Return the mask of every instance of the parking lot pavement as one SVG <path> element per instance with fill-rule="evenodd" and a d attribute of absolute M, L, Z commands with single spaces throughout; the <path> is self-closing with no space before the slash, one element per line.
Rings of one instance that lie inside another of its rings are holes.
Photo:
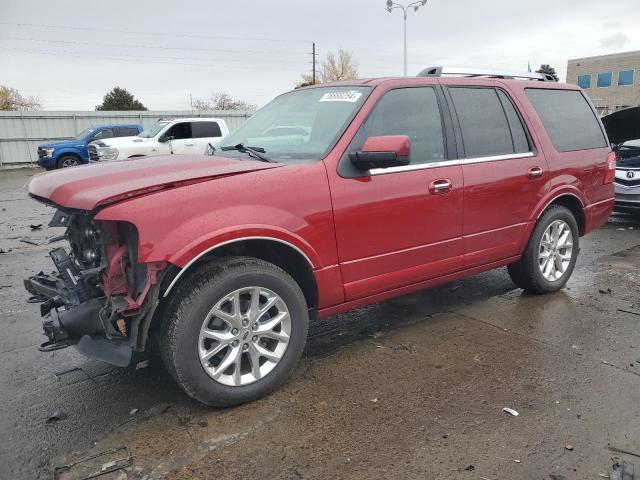
<path fill-rule="evenodd" d="M 46 226 L 32 231 L 30 225 L 46 224 L 53 211 L 28 199 L 23 187 L 30 172 L 0 172 L 0 257 L 0 433 L 0 478 L 50 478 L 54 467 L 82 461 L 57 477 L 78 479 L 116 460 L 111 468 L 133 464 L 101 478 L 365 478 L 525 479 L 557 477 L 571 479 L 596 478 L 608 470 L 613 447 L 640 453 L 640 329 L 640 222 L 618 217 L 582 240 L 577 269 L 565 290 L 548 296 L 529 296 L 516 289 L 502 269 L 323 320 L 311 328 L 308 351 L 289 382 L 269 397 L 234 409 L 212 410 L 187 399 L 174 385 L 157 358 L 151 356 L 148 368 L 121 370 L 87 359 L 71 349 L 41 355 L 35 348 L 42 340 L 37 304 L 26 304 L 21 279 L 29 273 L 51 268 L 43 240 L 58 233 Z M 515 418 L 501 411 L 508 406 L 521 413 Z M 54 411 L 67 418 L 45 423 Z M 633 463 L 634 456 L 620 455 Z"/>

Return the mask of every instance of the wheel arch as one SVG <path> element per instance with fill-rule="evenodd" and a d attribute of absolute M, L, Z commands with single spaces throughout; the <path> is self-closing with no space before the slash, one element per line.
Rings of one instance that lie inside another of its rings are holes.
<path fill-rule="evenodd" d="M 74 150 L 68 149 L 70 150 L 64 150 L 58 154 L 57 154 L 55 159 L 56 167 L 57 167 L 61 159 L 66 156 L 71 156 L 77 158 L 81 164 L 84 163 L 84 159 L 82 158 L 81 154 Z"/>
<path fill-rule="evenodd" d="M 290 275 L 297 282 L 304 294 L 308 307 L 315 310 L 318 304 L 318 290 L 315 276 L 313 272 L 314 266 L 309 257 L 298 247 L 287 241 L 273 237 L 255 236 L 257 237 L 243 237 L 218 243 L 206 249 L 194 257 L 181 268 L 175 267 L 175 273 L 169 276 L 166 282 L 166 286 L 160 293 L 161 298 L 166 298 L 176 287 L 194 268 L 215 258 L 227 256 L 249 256 L 267 261 L 281 268 Z"/>
<path fill-rule="evenodd" d="M 543 213 L 550 207 L 554 205 L 560 205 L 569 209 L 576 219 L 580 236 L 584 235 L 586 224 L 586 215 L 584 203 L 580 197 L 574 193 L 568 192 L 564 192 L 555 195 L 551 200 L 547 201 L 542 208 L 540 208 L 536 217 L 536 221 L 540 218 Z"/>

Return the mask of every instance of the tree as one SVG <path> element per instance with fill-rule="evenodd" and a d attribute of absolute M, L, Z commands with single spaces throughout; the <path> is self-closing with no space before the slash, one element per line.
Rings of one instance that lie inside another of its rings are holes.
<path fill-rule="evenodd" d="M 359 74 L 357 64 L 353 59 L 352 53 L 341 48 L 339 48 L 337 55 L 332 52 L 328 53 L 320 68 L 320 72 L 316 77 L 316 83 L 324 83 L 334 81 L 357 79 Z M 298 84 L 298 87 L 313 85 L 313 75 L 310 73 L 305 73 L 301 75 L 303 81 Z"/>
<path fill-rule="evenodd" d="M 0 111 L 27 111 L 40 110 L 42 107 L 38 98 L 36 97 L 24 97 L 15 89 L 4 86 L 0 86 Z"/>
<path fill-rule="evenodd" d="M 555 69 L 548 64 L 542 64 L 538 70 L 536 70 L 536 73 L 545 74 L 550 75 L 556 82 L 560 80 Z"/>
<path fill-rule="evenodd" d="M 245 102 L 247 101 L 233 99 L 230 95 L 222 92 L 218 92 L 211 95 L 210 99 L 207 100 L 203 99 L 196 99 L 193 103 L 193 108 L 198 111 L 220 111 L 222 110 L 227 111 L 232 110 L 237 111 L 239 110 L 252 112 L 256 110 L 256 105 Z"/>
<path fill-rule="evenodd" d="M 147 108 L 130 93 L 125 88 L 116 87 L 104 96 L 102 104 L 95 107 L 96 111 L 132 111 L 147 110 Z"/>

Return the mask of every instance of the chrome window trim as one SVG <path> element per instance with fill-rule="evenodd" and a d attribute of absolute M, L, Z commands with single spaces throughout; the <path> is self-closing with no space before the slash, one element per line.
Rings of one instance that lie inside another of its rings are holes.
<path fill-rule="evenodd" d="M 181 269 L 171 282 L 165 292 L 162 295 L 165 299 L 180 278 L 188 269 L 192 265 L 203 256 L 212 251 L 223 246 L 247 240 L 268 240 L 281 243 L 293 248 L 305 258 L 312 270 L 315 268 L 309 257 L 298 247 L 289 242 L 274 237 L 258 236 L 249 236 L 234 239 L 219 243 L 210 247 L 194 257 Z"/>
<path fill-rule="evenodd" d="M 369 170 L 369 174 L 372 176 L 385 174 L 436 168 L 448 166 L 465 165 L 481 163 L 508 160 L 534 157 L 535 153 L 531 151 L 529 152 L 513 154 L 498 155 L 460 159 L 443 160 L 403 166 L 384 168 L 378 168 Z"/>

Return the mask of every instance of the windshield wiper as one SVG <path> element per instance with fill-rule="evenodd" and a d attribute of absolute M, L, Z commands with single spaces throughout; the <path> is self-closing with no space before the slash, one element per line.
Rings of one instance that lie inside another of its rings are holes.
<path fill-rule="evenodd" d="M 261 147 L 257 147 L 245 146 L 241 143 L 230 146 L 224 146 L 219 149 L 222 151 L 227 151 L 234 150 L 249 154 L 251 156 L 259 160 L 264 162 L 275 163 L 274 161 L 265 155 L 265 149 Z"/>

